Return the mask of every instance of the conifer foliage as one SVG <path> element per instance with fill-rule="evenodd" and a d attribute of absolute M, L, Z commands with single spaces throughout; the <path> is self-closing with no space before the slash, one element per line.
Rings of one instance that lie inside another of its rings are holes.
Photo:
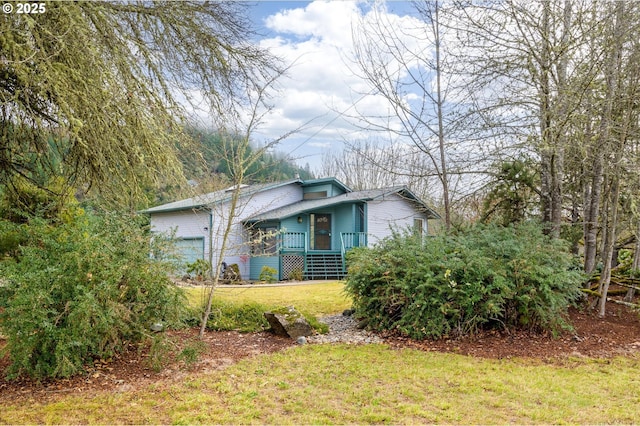
<path fill-rule="evenodd" d="M 475 226 L 468 229 L 422 240 L 409 233 L 397 233 L 371 249 L 363 248 L 352 251 L 348 259 L 347 293 L 353 297 L 357 314 L 365 318 L 370 327 L 379 330 L 395 330 L 410 337 L 420 339 L 472 334 L 481 329 L 492 327 L 512 329 L 545 330 L 556 332 L 569 325 L 562 318 L 568 307 L 580 297 L 580 289 L 583 278 L 562 240 L 546 237 L 538 224 L 526 223 L 516 227 Z"/>
<path fill-rule="evenodd" d="M 80 214 L 71 220 L 53 225 L 51 221 L 36 218 L 21 227 L 22 243 L 15 253 L 0 260 L 0 275 L 2 279 L 0 305 L 0 332 L 8 337 L 6 349 L 12 362 L 8 374 L 13 377 L 26 375 L 38 378 L 53 377 L 66 377 L 82 372 L 85 365 L 96 359 L 106 359 L 126 348 L 128 344 L 142 342 L 150 335 L 150 326 L 159 322 L 165 326 L 176 325 L 184 315 L 185 300 L 183 294 L 168 278 L 167 272 L 170 264 L 151 258 L 148 253 L 155 248 L 144 228 L 133 217 L 122 217 L 115 214 L 103 215 Z M 16 224 L 0 221 L 0 238 L 5 231 L 16 233 Z"/>

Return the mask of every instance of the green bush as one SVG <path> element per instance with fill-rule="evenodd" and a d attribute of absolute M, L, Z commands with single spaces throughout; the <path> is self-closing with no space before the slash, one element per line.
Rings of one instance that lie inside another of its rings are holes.
<path fill-rule="evenodd" d="M 211 266 L 210 262 L 203 259 L 196 259 L 195 261 L 186 265 L 186 272 L 189 274 L 195 274 L 196 278 L 201 279 L 207 276 L 210 270 L 211 270 Z"/>
<path fill-rule="evenodd" d="M 235 303 L 214 299 L 210 316 L 207 325 L 207 329 L 217 331 L 229 331 L 252 332 L 263 331 L 269 329 L 269 324 L 264 316 L 264 312 L 273 311 L 274 307 L 266 306 L 256 302 L 246 303 Z M 327 333 L 328 329 L 327 325 L 320 322 L 312 315 L 301 311 L 301 313 L 309 323 L 313 329 L 322 334 Z M 199 323 L 200 319 L 194 316 L 193 321 L 194 325 Z"/>
<path fill-rule="evenodd" d="M 289 273 L 288 278 L 289 279 L 295 281 L 302 281 L 304 278 L 303 268 L 296 268 Z"/>
<path fill-rule="evenodd" d="M 259 280 L 262 281 L 269 283 L 273 283 L 277 281 L 277 275 L 278 271 L 274 268 L 266 265 L 264 265 L 261 270 L 260 274 L 259 275 Z"/>
<path fill-rule="evenodd" d="M 394 235 L 372 249 L 360 248 L 349 252 L 346 290 L 353 298 L 357 314 L 367 319 L 370 327 L 381 330 L 395 330 L 414 338 L 438 338 L 448 335 L 472 334 L 481 328 L 495 327 L 558 331 L 568 325 L 562 317 L 569 305 L 579 297 L 583 276 L 574 265 L 564 242 L 546 237 L 537 224 L 526 223 L 516 227 L 477 226 L 452 234 L 430 238 L 423 242 L 408 233 Z"/>
<path fill-rule="evenodd" d="M 37 378 L 52 377 L 66 377 L 81 372 L 86 364 L 97 358 L 107 358 L 126 347 L 128 342 L 140 342 L 149 336 L 149 327 L 152 323 L 161 322 L 166 325 L 178 325 L 186 305 L 186 300 L 182 291 L 170 282 L 166 275 L 170 264 L 151 259 L 149 253 L 154 250 L 153 243 L 136 218 L 113 215 L 92 216 L 83 214 L 66 223 L 58 223 L 54 226 L 48 221 L 35 219 L 26 224 L 27 236 L 16 257 L 7 258 L 0 262 L 0 273 L 5 284 L 3 291 L 7 297 L 0 315 L 0 330 L 8 337 L 7 348 L 11 361 L 9 376 L 29 375 Z"/>
<path fill-rule="evenodd" d="M 216 300 L 214 300 L 207 325 L 207 329 L 217 331 L 229 331 L 234 330 L 242 332 L 252 332 L 267 330 L 270 326 L 262 314 L 268 310 L 268 308 L 257 303 L 237 304 Z"/>
<path fill-rule="evenodd" d="M 0 260 L 1 260 L 8 256 L 15 256 L 18 252 L 20 246 L 26 242 L 27 238 L 26 232 L 23 225 L 18 224 L 5 220 L 0 220 Z"/>

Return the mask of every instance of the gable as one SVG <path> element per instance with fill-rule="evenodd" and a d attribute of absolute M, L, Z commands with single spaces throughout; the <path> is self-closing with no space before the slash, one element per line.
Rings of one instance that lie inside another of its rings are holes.
<path fill-rule="evenodd" d="M 311 200 L 329 198 L 344 194 L 348 192 L 353 192 L 347 186 L 343 184 L 335 178 L 326 178 L 322 179 L 305 180 L 302 185 L 303 189 L 303 200 Z"/>
<path fill-rule="evenodd" d="M 410 199 L 398 193 L 392 193 L 369 201 L 367 204 L 367 231 L 371 238 L 371 242 L 375 242 L 391 235 L 393 231 L 398 231 L 412 228 L 417 220 L 421 220 L 425 233 L 428 221 L 431 217 L 428 211 L 427 211 Z"/>

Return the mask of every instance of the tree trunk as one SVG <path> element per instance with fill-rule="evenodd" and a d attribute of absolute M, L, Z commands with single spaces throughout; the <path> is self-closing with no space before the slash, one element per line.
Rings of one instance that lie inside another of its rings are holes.
<path fill-rule="evenodd" d="M 586 207 L 584 217 L 584 269 L 587 274 L 592 274 L 595 268 L 597 255 L 597 240 L 603 180 L 603 150 L 593 147 L 596 151 L 592 171 L 591 181 L 586 191 L 585 204 Z"/>
<path fill-rule="evenodd" d="M 598 293 L 600 293 L 598 314 L 601 318 L 605 316 L 606 301 L 611 278 L 612 261 L 616 236 L 617 221 L 618 215 L 619 189 L 619 169 L 616 168 L 613 178 L 611 189 L 610 202 L 610 216 L 607 225 L 607 234 L 605 238 L 603 256 L 603 269 L 599 284 Z"/>
<path fill-rule="evenodd" d="M 609 219 L 606 223 L 606 235 L 603 250 L 603 270 L 599 286 L 600 297 L 598 315 L 604 318 L 608 290 L 610 285 L 612 264 L 618 219 L 618 207 L 620 195 L 620 182 L 622 170 L 622 161 L 625 145 L 633 118 L 632 110 L 633 100 L 629 101 L 630 105 L 624 106 L 625 95 L 633 99 L 633 90 L 634 84 L 630 84 L 631 93 L 625 93 L 621 88 L 623 83 L 622 68 L 622 57 L 623 47 L 628 36 L 628 16 L 625 16 L 625 2 L 619 2 L 614 5 L 614 18 L 611 35 L 612 39 L 607 56 L 609 60 L 606 67 L 606 90 L 605 108 L 603 112 L 602 135 L 603 146 L 607 147 L 613 158 L 613 163 L 611 167 L 611 182 L 609 202 L 610 206 L 610 212 Z"/>
<path fill-rule="evenodd" d="M 563 26 L 560 47 L 566 52 L 554 59 L 554 47 L 551 43 L 551 8 L 550 1 L 546 0 L 543 7 L 541 27 L 542 43 L 540 57 L 540 75 L 539 88 L 540 106 L 541 164 L 542 203 L 543 221 L 548 225 L 547 232 L 554 237 L 559 237 L 562 223 L 564 164 L 566 133 L 565 126 L 569 112 L 569 96 L 566 91 L 568 59 L 566 49 L 568 42 L 572 12 L 570 0 L 565 1 L 563 13 Z M 556 72 L 555 91 L 552 87 L 554 62 Z"/>
<path fill-rule="evenodd" d="M 435 38 L 435 48 L 436 62 L 435 66 L 436 76 L 437 115 L 438 125 L 438 136 L 441 170 L 441 179 L 443 190 L 443 195 L 445 214 L 445 227 L 448 231 L 451 226 L 451 218 L 450 203 L 449 186 L 447 169 L 447 165 L 445 149 L 445 135 L 443 119 L 444 112 L 443 109 L 443 103 L 441 79 L 442 75 L 442 66 L 440 54 L 440 39 L 439 4 L 437 0 L 435 3 L 435 18 L 432 23 L 433 31 Z"/>
<path fill-rule="evenodd" d="M 631 268 L 631 277 L 637 278 L 639 274 L 638 273 L 640 269 L 640 219 L 638 219 L 637 224 L 635 235 L 636 240 L 635 241 L 634 251 L 634 255 Z M 630 302 L 632 301 L 635 295 L 635 287 L 630 287 L 627 292 L 624 299 L 625 301 Z"/>

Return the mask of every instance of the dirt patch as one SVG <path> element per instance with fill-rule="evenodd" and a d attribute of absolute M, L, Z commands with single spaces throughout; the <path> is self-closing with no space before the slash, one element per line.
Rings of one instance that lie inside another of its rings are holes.
<path fill-rule="evenodd" d="M 41 402 L 55 399 L 60 395 L 85 395 L 100 391 L 125 392 L 141 388 L 151 383 L 168 384 L 181 380 L 186 374 L 196 371 L 203 372 L 222 369 L 244 358 L 279 351 L 296 344 L 290 339 L 279 337 L 267 332 L 244 334 L 233 332 L 208 332 L 204 339 L 204 353 L 192 364 L 172 358 L 164 370 L 155 373 L 148 363 L 147 350 L 134 347 L 114 359 L 95 362 L 85 375 L 68 379 L 39 382 L 31 380 L 6 381 L 2 373 L 10 363 L 7 357 L 0 359 L 0 401 L 36 401 Z M 583 356 L 603 358 L 640 353 L 640 321 L 638 313 L 620 305 L 609 304 L 605 318 L 599 318 L 590 312 L 572 309 L 570 313 L 570 320 L 576 329 L 559 337 L 519 332 L 513 333 L 486 332 L 472 338 L 420 342 L 398 337 L 385 337 L 386 343 L 396 348 L 412 348 L 429 351 L 450 352 L 480 357 L 494 358 L 526 357 L 552 361 L 564 359 L 568 356 Z M 176 343 L 169 353 L 177 353 L 188 343 L 197 337 L 197 329 L 170 332 Z M 0 339 L 0 349 L 6 343 Z"/>

